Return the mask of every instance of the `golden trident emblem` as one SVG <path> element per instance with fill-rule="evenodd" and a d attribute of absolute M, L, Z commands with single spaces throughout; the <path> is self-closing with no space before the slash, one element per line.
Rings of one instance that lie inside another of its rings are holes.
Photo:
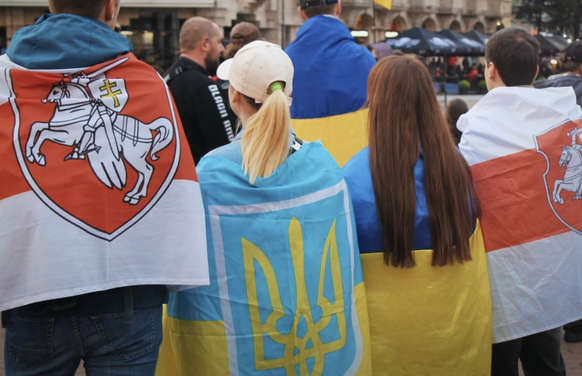
<path fill-rule="evenodd" d="M 318 288 L 317 305 L 323 312 L 319 321 L 315 322 L 312 316 L 312 308 L 309 304 L 305 282 L 305 265 L 302 229 L 298 220 L 294 217 L 289 224 L 289 237 L 297 294 L 297 307 L 293 324 L 287 335 L 280 333 L 276 327 L 277 321 L 285 316 L 281 301 L 275 272 L 266 255 L 255 245 L 242 237 L 242 247 L 245 270 L 245 277 L 253 335 L 256 370 L 266 370 L 284 367 L 287 375 L 296 375 L 296 364 L 299 364 L 300 375 L 308 375 L 307 359 L 314 359 L 312 376 L 322 375 L 323 371 L 325 354 L 341 349 L 346 345 L 346 323 L 341 275 L 334 220 L 325 243 L 320 266 L 320 276 Z M 260 318 L 255 277 L 255 260 L 261 266 L 266 278 L 272 310 L 263 325 Z M 265 359 L 263 337 L 268 336 L 275 342 L 285 346 L 284 357 L 275 359 Z M 318 334 L 329 326 L 333 315 L 337 316 L 337 331 L 340 338 L 324 344 Z M 328 256 L 330 261 L 331 276 L 334 294 L 334 304 L 323 295 L 326 267 Z M 298 325 L 303 316 L 308 331 L 303 338 L 297 336 Z"/>

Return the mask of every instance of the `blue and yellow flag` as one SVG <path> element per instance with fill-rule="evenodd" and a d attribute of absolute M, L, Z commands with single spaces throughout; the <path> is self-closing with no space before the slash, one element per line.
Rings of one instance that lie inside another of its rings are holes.
<path fill-rule="evenodd" d="M 304 119 L 292 119 L 292 126 L 299 138 L 308 141 L 313 141 L 320 140 L 323 145 L 332 155 L 336 161 L 341 167 L 354 155 L 368 145 L 368 108 L 344 114 L 320 118 Z"/>
<path fill-rule="evenodd" d="M 392 4 L 392 0 L 374 0 L 374 4 L 375 3 L 389 10 L 391 9 Z"/>
<path fill-rule="evenodd" d="M 202 159 L 198 169 L 206 213 L 211 286 L 173 293 L 168 306 L 167 326 L 158 367 L 158 375 L 371 375 L 371 365 L 366 301 L 351 204 L 341 172 L 329 154 L 320 143 L 307 143 L 293 154 L 269 177 L 257 179 L 254 186 L 250 185 L 239 164 L 219 156 L 208 156 Z"/>
<path fill-rule="evenodd" d="M 470 241 L 472 261 L 439 267 L 431 266 L 433 250 L 417 250 L 413 252 L 416 266 L 412 268 L 396 268 L 383 264 L 383 253 L 362 253 L 362 266 L 366 284 L 371 337 L 373 375 L 388 375 L 397 376 L 420 375 L 443 376 L 458 375 L 489 376 L 491 368 L 492 331 L 492 312 L 487 263 L 481 229 L 478 225 Z"/>

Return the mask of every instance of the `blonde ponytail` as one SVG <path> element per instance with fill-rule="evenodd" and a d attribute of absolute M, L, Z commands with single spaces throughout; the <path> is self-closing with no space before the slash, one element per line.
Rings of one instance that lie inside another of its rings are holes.
<path fill-rule="evenodd" d="M 277 167 L 281 165 L 288 155 L 288 146 L 290 115 L 288 100 L 283 90 L 277 89 L 270 94 L 257 112 L 249 118 L 245 125 L 241 141 L 242 157 L 242 166 L 245 173 L 249 175 L 249 181 L 253 185 L 257 177 L 266 177 L 271 175 Z M 271 87 L 285 87 L 283 82 L 271 84 Z"/>

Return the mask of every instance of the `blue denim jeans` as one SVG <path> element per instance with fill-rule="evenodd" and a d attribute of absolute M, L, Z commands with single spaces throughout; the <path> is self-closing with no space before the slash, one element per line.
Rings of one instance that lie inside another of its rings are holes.
<path fill-rule="evenodd" d="M 561 328 L 557 328 L 528 336 L 505 342 L 498 343 L 493 345 L 492 358 L 492 367 L 491 376 L 518 376 L 518 361 L 521 360 L 523 371 L 526 376 L 566 376 L 566 371 L 565 364 L 561 352 Z"/>
<path fill-rule="evenodd" d="M 21 310 L 12 316 L 13 324 L 12 328 L 6 329 L 4 359 L 6 376 L 21 376 L 44 375 L 73 376 L 82 359 L 87 376 L 143 376 L 154 375 L 162 336 L 161 320 L 162 314 L 162 306 L 149 308 L 135 309 L 133 315 L 133 324 L 123 324 L 124 316 L 123 312 L 83 317 L 52 317 L 27 314 Z"/>

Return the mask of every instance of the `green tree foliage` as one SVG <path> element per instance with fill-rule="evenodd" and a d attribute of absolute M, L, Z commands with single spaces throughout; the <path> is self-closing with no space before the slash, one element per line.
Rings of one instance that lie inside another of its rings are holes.
<path fill-rule="evenodd" d="M 548 31 L 571 35 L 573 39 L 577 39 L 581 36 L 582 14 L 582 2 L 579 0 L 514 0 L 516 18 L 525 20 L 534 26 L 537 31 Z"/>
<path fill-rule="evenodd" d="M 552 1 L 548 1 L 548 5 L 546 11 L 550 19 L 547 24 L 549 30 L 555 30 L 563 34 L 572 35 L 573 39 L 579 39 L 582 20 L 582 3 L 578 0 L 554 0 Z"/>
<path fill-rule="evenodd" d="M 516 2 L 516 6 L 517 10 L 516 14 L 516 18 L 528 21 L 528 23 L 534 25 L 537 31 L 542 31 L 542 27 L 543 23 L 542 19 L 543 15 L 546 10 L 546 1 L 542 0 L 522 0 Z"/>

